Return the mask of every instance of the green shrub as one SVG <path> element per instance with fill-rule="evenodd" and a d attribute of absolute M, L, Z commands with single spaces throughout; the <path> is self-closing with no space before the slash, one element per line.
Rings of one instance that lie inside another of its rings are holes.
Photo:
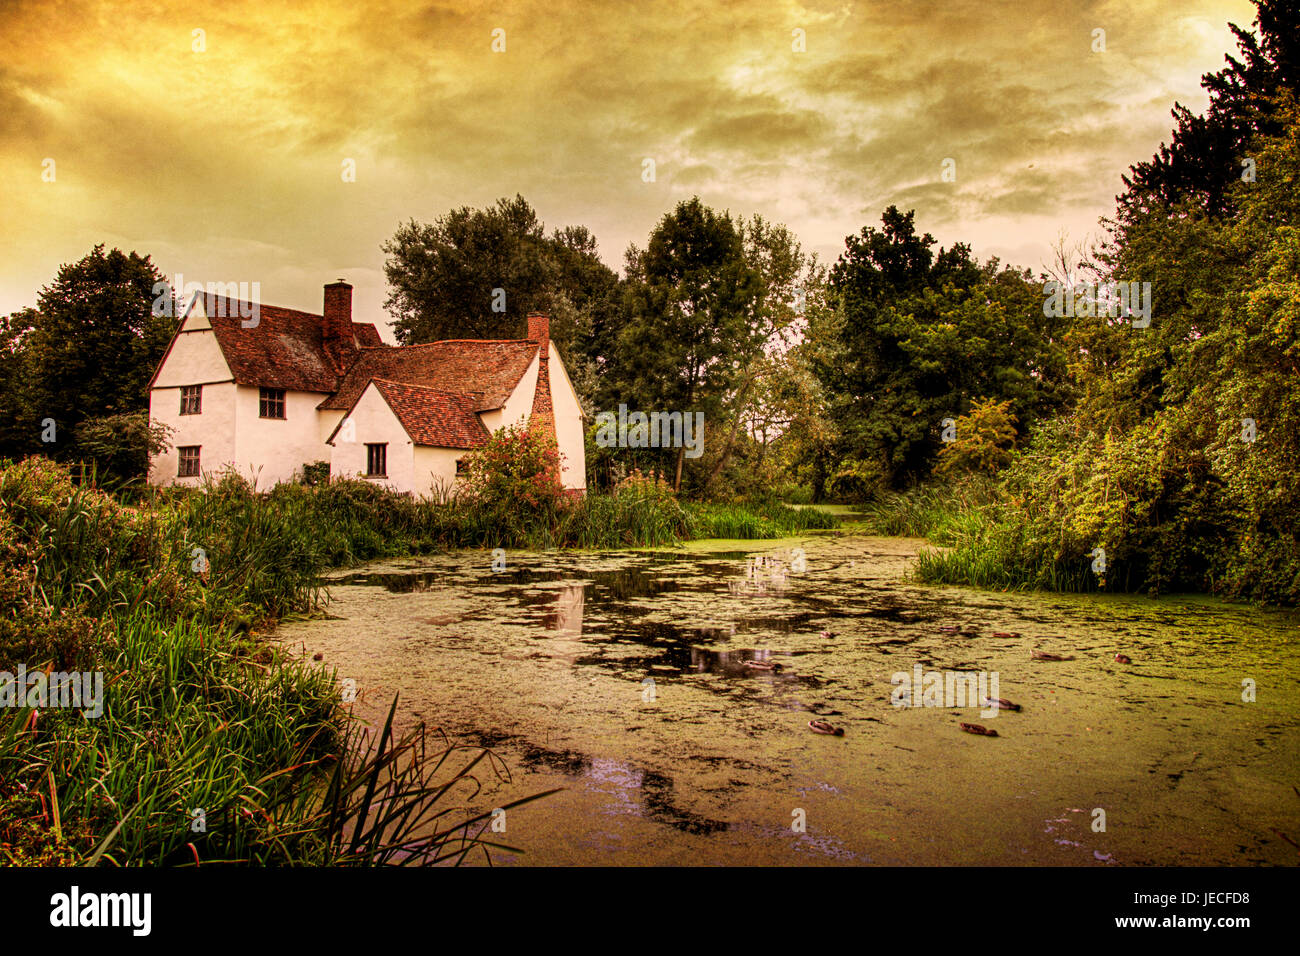
<path fill-rule="evenodd" d="M 935 473 L 944 476 L 965 472 L 992 474 L 1009 463 L 1016 436 L 1016 417 L 1011 411 L 1012 401 L 995 402 L 991 399 L 975 400 L 970 411 L 956 419 L 953 440 L 944 444 L 940 451 Z"/>
<path fill-rule="evenodd" d="M 327 460 L 305 463 L 301 466 L 301 480 L 304 485 L 315 486 L 328 482 L 330 474 L 330 464 Z"/>

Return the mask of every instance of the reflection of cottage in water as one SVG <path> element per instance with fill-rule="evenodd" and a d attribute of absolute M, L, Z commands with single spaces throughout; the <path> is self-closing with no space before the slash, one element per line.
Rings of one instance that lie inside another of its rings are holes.
<path fill-rule="evenodd" d="M 733 594 L 764 594 L 770 591 L 781 592 L 787 588 L 789 572 L 800 570 L 795 560 L 785 561 L 779 552 L 775 554 L 756 555 L 747 559 L 744 577 L 728 581 L 729 591 Z M 795 549 L 801 554 L 801 549 Z"/>
<path fill-rule="evenodd" d="M 581 584 L 562 586 L 551 609 L 543 613 L 543 624 L 547 629 L 578 635 L 582 634 L 583 616 L 585 601 L 585 586 Z"/>

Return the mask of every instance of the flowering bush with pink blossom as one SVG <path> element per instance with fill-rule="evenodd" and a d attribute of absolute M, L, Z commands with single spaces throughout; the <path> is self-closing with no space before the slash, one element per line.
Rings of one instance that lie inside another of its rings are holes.
<path fill-rule="evenodd" d="M 485 445 L 467 455 L 464 460 L 466 471 L 460 495 L 469 501 L 494 511 L 505 512 L 524 509 L 549 516 L 562 508 L 566 496 L 560 479 L 561 457 L 554 438 L 537 428 L 512 426 L 493 434 Z"/>

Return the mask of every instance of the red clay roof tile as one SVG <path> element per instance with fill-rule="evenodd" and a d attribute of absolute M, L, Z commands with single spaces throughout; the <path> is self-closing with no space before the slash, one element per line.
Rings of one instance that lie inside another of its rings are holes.
<path fill-rule="evenodd" d="M 471 449 L 483 446 L 490 435 L 477 414 L 475 395 L 376 379 L 373 382 L 415 444 L 442 448 Z"/>
<path fill-rule="evenodd" d="M 476 413 L 501 407 L 522 378 L 539 349 L 539 340 L 451 340 L 405 347 L 385 346 L 374 324 L 352 323 L 358 350 L 339 352 L 325 347 L 322 315 L 260 304 L 257 325 L 244 327 L 251 305 L 228 297 L 204 294 L 205 311 L 237 384 L 327 393 L 318 408 L 350 411 L 372 380 L 416 444 L 465 449 L 481 447 L 489 434 Z"/>
<path fill-rule="evenodd" d="M 475 410 L 484 411 L 501 407 L 522 378 L 538 349 L 538 343 L 525 340 L 450 340 L 419 345 L 362 349 L 359 358 L 343 379 L 336 394 L 319 405 L 320 409 L 346 409 L 351 407 L 372 378 L 476 395 L 480 400 Z"/>
<path fill-rule="evenodd" d="M 327 354 L 323 341 L 322 316 L 273 306 L 260 305 L 256 325 L 245 327 L 252 305 L 222 296 L 204 294 L 204 307 L 222 352 L 238 384 L 330 393 L 336 389 L 342 372 Z M 358 340 L 363 346 L 379 340 L 378 332 L 372 324 L 352 323 Z"/>

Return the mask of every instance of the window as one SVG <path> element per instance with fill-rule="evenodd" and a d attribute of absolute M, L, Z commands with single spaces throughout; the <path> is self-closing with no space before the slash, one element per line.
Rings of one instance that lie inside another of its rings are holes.
<path fill-rule="evenodd" d="M 285 389 L 260 388 L 260 418 L 285 419 Z"/>
<path fill-rule="evenodd" d="M 178 477 L 197 477 L 201 474 L 200 461 L 200 452 L 201 446 L 182 446 L 178 448 L 179 462 Z"/>
<path fill-rule="evenodd" d="M 201 414 L 201 392 L 202 386 L 186 386 L 181 388 L 180 415 Z"/>
<path fill-rule="evenodd" d="M 367 477 L 386 477 L 386 443 L 366 443 L 367 453 Z"/>
<path fill-rule="evenodd" d="M 466 475 L 468 472 L 468 464 L 465 458 L 456 459 L 456 474 L 458 477 Z"/>

